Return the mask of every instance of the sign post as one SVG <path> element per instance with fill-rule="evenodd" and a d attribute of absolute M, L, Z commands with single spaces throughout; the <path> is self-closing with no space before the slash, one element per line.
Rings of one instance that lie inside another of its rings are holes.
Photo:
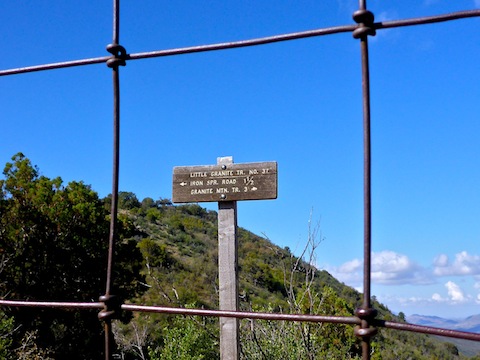
<path fill-rule="evenodd" d="M 219 276 L 219 306 L 220 310 L 229 310 L 238 311 L 238 249 L 237 226 L 237 201 L 225 201 L 218 203 L 218 254 Z M 220 358 L 223 360 L 235 360 L 239 359 L 239 320 L 236 318 L 224 318 L 220 317 Z M 230 156 L 217 159 L 217 164 L 227 166 L 232 164 L 233 160 Z"/>
<path fill-rule="evenodd" d="M 238 292 L 238 250 L 237 227 L 237 200 L 275 199 L 277 195 L 277 162 L 234 164 L 232 157 L 219 157 L 216 165 L 175 167 L 173 174 L 173 194 L 172 199 L 173 203 L 196 202 L 218 202 L 218 231 L 219 297 L 219 310 L 239 311 Z M 220 352 L 221 360 L 239 360 L 239 320 L 235 318 L 220 317 Z"/>

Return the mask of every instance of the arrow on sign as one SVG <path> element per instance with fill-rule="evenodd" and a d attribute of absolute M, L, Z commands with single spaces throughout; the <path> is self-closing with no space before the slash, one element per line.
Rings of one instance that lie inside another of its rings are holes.
<path fill-rule="evenodd" d="M 253 187 L 252 186 L 251 191 L 256 191 L 258 188 L 257 187 Z"/>
<path fill-rule="evenodd" d="M 180 184 L 182 187 L 187 185 L 187 182 L 181 182 Z"/>

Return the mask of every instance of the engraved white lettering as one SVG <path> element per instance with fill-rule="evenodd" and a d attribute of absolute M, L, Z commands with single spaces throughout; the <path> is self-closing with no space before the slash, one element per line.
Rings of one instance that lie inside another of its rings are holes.
<path fill-rule="evenodd" d="M 191 191 L 191 195 L 200 195 L 209 194 L 213 194 L 213 189 L 211 188 L 207 188 L 205 189 L 192 189 Z"/>
<path fill-rule="evenodd" d="M 234 179 L 222 179 L 222 185 L 228 184 L 232 184 L 232 185 L 236 184 L 236 181 L 238 180 Z"/>
<path fill-rule="evenodd" d="M 190 181 L 190 186 L 203 186 L 203 180 L 196 180 L 194 181 Z"/>
<path fill-rule="evenodd" d="M 207 180 L 207 185 L 218 185 L 218 181 L 215 179 L 209 179 L 211 180 Z"/>
<path fill-rule="evenodd" d="M 215 177 L 232 176 L 233 176 L 233 170 L 223 170 L 219 171 L 212 171 L 210 174 L 210 176 Z"/>
<path fill-rule="evenodd" d="M 256 169 L 252 169 L 250 170 L 249 171 L 249 175 L 253 175 L 258 174 L 258 170 Z"/>
<path fill-rule="evenodd" d="M 192 172 L 191 174 L 190 172 L 190 177 L 207 177 L 207 173 L 205 172 Z"/>
<path fill-rule="evenodd" d="M 228 189 L 226 188 L 217 188 L 216 191 L 217 194 L 220 194 L 229 193 Z"/>
<path fill-rule="evenodd" d="M 244 184 L 247 185 L 254 185 L 254 183 L 253 176 L 246 176 L 248 177 L 244 178 Z"/>

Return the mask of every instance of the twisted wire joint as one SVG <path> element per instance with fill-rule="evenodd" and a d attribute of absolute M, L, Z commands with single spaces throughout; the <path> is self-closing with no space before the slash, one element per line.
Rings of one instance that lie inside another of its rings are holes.
<path fill-rule="evenodd" d="M 363 308 L 359 308 L 355 310 L 355 315 L 362 320 L 362 326 L 355 326 L 354 332 L 355 336 L 360 337 L 364 339 L 367 339 L 375 335 L 378 331 L 378 329 L 374 327 L 370 327 L 369 324 L 377 315 L 377 310 L 373 308 L 369 308 L 365 309 Z"/>
<path fill-rule="evenodd" d="M 118 66 L 124 66 L 126 65 L 126 61 L 129 57 L 124 47 L 118 44 L 111 44 L 107 45 L 106 50 L 113 55 L 106 63 L 108 67 L 113 68 L 118 68 Z"/>
<path fill-rule="evenodd" d="M 374 23 L 374 14 L 367 10 L 358 10 L 354 12 L 353 17 L 354 21 L 360 25 L 353 31 L 353 37 L 356 39 L 365 38 L 369 35 L 374 36 L 376 35 L 376 31 Z"/>
<path fill-rule="evenodd" d="M 98 317 L 100 320 L 105 321 L 113 319 L 119 318 L 121 310 L 121 302 L 120 298 L 114 295 L 104 295 L 99 297 L 99 301 L 104 303 L 104 309 L 98 313 Z"/>

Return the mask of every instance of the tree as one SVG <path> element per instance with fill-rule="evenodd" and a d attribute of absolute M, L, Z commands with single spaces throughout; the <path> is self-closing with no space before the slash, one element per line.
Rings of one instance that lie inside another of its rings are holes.
<path fill-rule="evenodd" d="M 39 170 L 23 154 L 19 153 L 12 157 L 13 163 L 7 163 L 3 172 L 5 179 L 0 181 L 0 250 L 7 262 L 3 268 L 0 296 L 11 299 L 50 301 L 96 301 L 104 292 L 109 229 L 108 214 L 96 192 L 82 182 L 71 182 L 65 187 L 60 177 L 52 179 L 39 175 Z M 95 311 L 61 311 L 49 309 L 21 308 L 6 308 L 6 313 L 12 316 L 21 327 L 13 340 L 19 342 L 25 333 L 35 330 L 37 344 L 43 348 L 49 348 L 57 358 L 86 359 L 96 358 L 103 347 L 102 328 Z M 131 298 L 136 292 L 141 261 L 141 257 L 135 242 L 126 240 L 123 234 L 131 234 L 133 230 L 127 222 L 120 222 L 119 239 L 116 249 L 117 270 L 114 277 L 121 285 L 111 291 L 122 298 Z"/>
<path fill-rule="evenodd" d="M 135 194 L 131 192 L 120 191 L 118 195 L 118 205 L 119 209 L 126 209 L 131 210 L 131 209 L 140 207 L 140 202 Z"/>
<path fill-rule="evenodd" d="M 242 349 L 242 359 L 356 359 L 361 353 L 358 342 L 351 327 L 343 324 L 271 321 L 261 320 L 242 320 L 241 325 Z M 290 313 L 303 314 L 337 316 L 352 316 L 354 311 L 352 306 L 338 295 L 330 286 L 318 286 L 317 276 L 319 272 L 315 267 L 315 251 L 323 239 L 321 235 L 319 222 L 313 227 L 310 216 L 307 242 L 299 258 L 286 251 L 289 256 L 284 261 L 283 285 L 288 307 L 282 310 Z M 271 312 L 275 310 L 270 306 L 260 306 L 253 309 L 263 312 Z"/>

